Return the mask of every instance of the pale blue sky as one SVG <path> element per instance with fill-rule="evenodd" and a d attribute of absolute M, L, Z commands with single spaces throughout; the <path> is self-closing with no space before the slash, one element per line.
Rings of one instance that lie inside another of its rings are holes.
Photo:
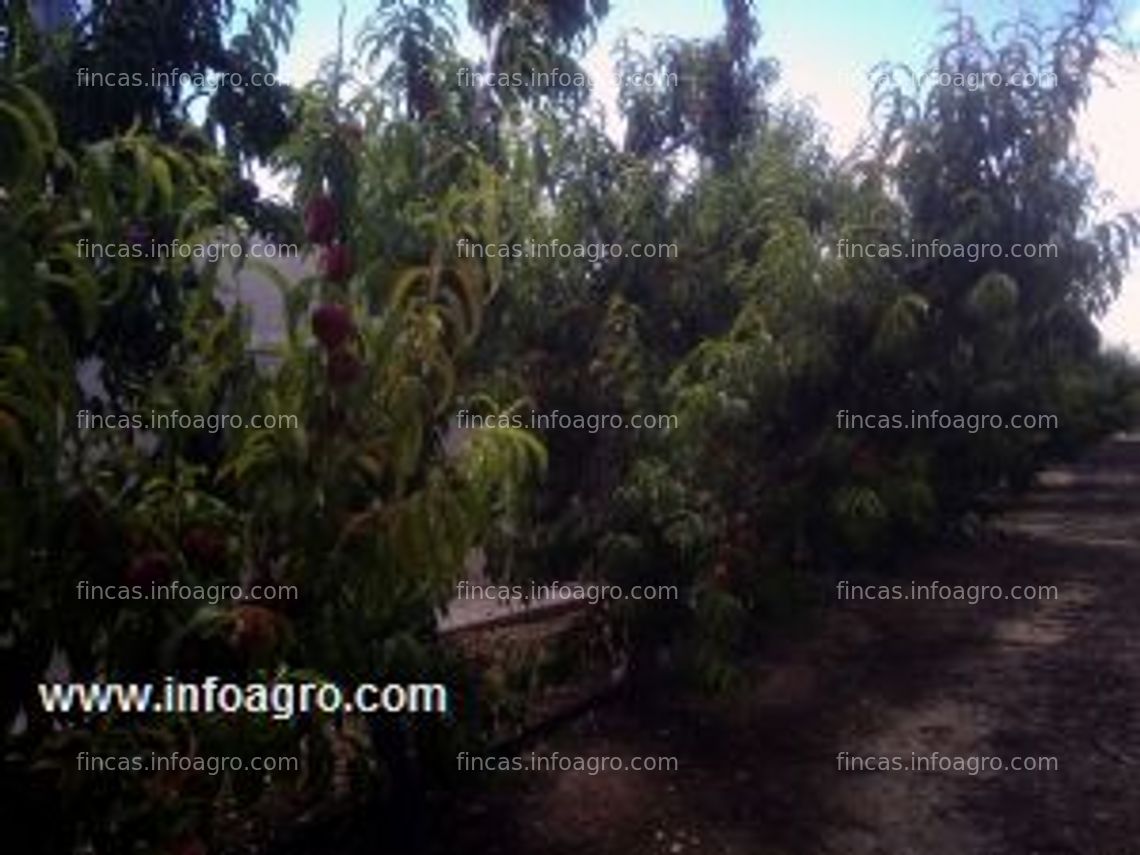
<path fill-rule="evenodd" d="M 818 116 L 829 126 L 832 148 L 846 151 L 866 126 L 871 68 L 883 58 L 919 66 L 926 58 L 939 26 L 947 20 L 942 0 L 758 0 L 762 30 L 761 53 L 777 58 L 782 69 L 781 95 L 811 101 Z M 1140 114 L 1140 64 L 1130 61 L 1117 67 L 1115 89 L 1099 84 L 1080 125 L 1082 142 L 1094 156 L 1102 186 L 1117 197 L 1116 208 L 1140 208 Z M 597 43 L 582 62 L 592 75 L 594 96 L 611 109 L 616 88 L 609 53 L 619 34 L 636 28 L 648 33 L 700 37 L 718 33 L 723 21 L 722 0 L 611 0 L 613 10 L 600 28 Z M 312 76 L 320 60 L 334 50 L 339 3 L 334 0 L 301 0 L 294 45 L 282 62 L 282 78 L 299 84 Z M 1122 297 L 1101 325 L 1108 341 L 1127 343 L 1140 355 L 1140 262 Z M 1026 7 L 1045 17 L 1050 10 L 1070 7 L 1077 0 L 962 0 L 962 5 L 986 27 Z M 369 0 L 347 0 L 347 32 L 351 38 L 374 6 Z M 1140 0 L 1122 0 L 1123 17 L 1132 35 L 1140 40 Z M 468 30 L 461 35 L 461 49 L 475 51 L 477 43 Z M 465 29 L 465 13 L 456 16 Z"/>

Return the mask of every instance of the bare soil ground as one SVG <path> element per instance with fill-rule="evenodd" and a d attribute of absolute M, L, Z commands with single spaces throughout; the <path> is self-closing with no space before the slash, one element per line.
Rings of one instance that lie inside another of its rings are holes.
<path fill-rule="evenodd" d="M 1050 472 L 976 544 L 935 554 L 901 573 L 901 582 L 938 580 L 944 584 L 1056 585 L 1060 596 L 1051 600 L 832 602 L 809 638 L 780 643 L 751 668 L 749 686 L 736 696 L 715 701 L 650 696 L 600 710 L 534 750 L 568 755 L 677 756 L 677 772 L 498 772 L 493 787 L 468 799 L 455 815 L 437 817 L 448 838 L 441 851 L 487 855 L 692 855 L 714 853 L 745 855 L 942 855 L 1030 853 L 1037 855 L 1116 855 L 1140 850 L 1140 436 L 1110 441 L 1081 463 Z M 843 751 L 862 756 L 941 756 L 1056 757 L 1056 771 L 843 771 L 836 756 Z"/>

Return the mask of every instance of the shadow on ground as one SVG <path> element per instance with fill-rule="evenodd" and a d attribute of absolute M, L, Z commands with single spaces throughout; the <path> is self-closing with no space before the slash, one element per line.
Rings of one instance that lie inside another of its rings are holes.
<path fill-rule="evenodd" d="M 751 667 L 748 690 L 717 702 L 657 696 L 601 710 L 535 751 L 568 755 L 677 756 L 677 772 L 505 772 L 439 823 L 445 830 L 440 852 L 515 855 L 737 853 L 741 855 L 1035 853 L 1140 853 L 1140 712 L 1140 656 L 1134 614 L 1140 596 L 1140 437 L 1113 440 L 1081 463 L 1043 474 L 1039 486 L 1000 519 L 982 543 L 928 557 L 901 577 L 949 584 L 1056 585 L 1056 598 L 1038 600 L 831 602 L 811 639 L 783 642 Z M 860 771 L 841 768 L 840 752 L 859 757 L 941 757 L 1056 758 L 1053 771 Z"/>

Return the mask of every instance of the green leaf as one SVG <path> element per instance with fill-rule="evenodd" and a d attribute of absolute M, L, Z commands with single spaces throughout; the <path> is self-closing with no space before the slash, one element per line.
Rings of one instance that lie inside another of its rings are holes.
<path fill-rule="evenodd" d="M 157 188 L 160 208 L 162 214 L 167 214 L 172 211 L 174 204 L 174 186 L 173 179 L 169 164 L 161 157 L 154 157 L 151 162 L 154 183 Z"/>
<path fill-rule="evenodd" d="M 15 178 L 17 185 L 17 192 L 25 192 L 29 190 L 37 190 L 42 181 L 46 165 L 46 153 L 34 123 L 23 111 L 6 101 L 0 101 L 0 116 L 7 117 L 15 126 L 24 144 L 22 148 L 17 154 L 17 168 L 11 173 Z M 12 153 L 5 153 L 6 160 Z"/>

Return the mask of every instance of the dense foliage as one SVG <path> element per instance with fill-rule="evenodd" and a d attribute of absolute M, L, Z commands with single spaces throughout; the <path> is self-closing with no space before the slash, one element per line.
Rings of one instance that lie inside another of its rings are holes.
<path fill-rule="evenodd" d="M 1075 146 L 1075 125 L 1100 48 L 1114 36 L 1108 7 L 1086 3 L 1050 31 L 1020 19 L 984 41 L 974 21 L 960 14 L 947 25 L 945 43 L 923 75 L 896 68 L 876 94 L 874 143 L 841 163 L 829 156 L 809 113 L 764 99 L 776 64 L 750 56 L 758 33 L 743 4 L 728 3 L 725 36 L 707 43 L 662 42 L 645 57 L 627 49 L 618 68 L 625 82 L 647 67 L 677 70 L 680 84 L 672 89 L 623 92 L 629 127 L 620 151 L 587 122 L 566 127 L 536 119 L 535 155 L 514 160 L 515 182 L 540 174 L 520 232 L 544 239 L 677 243 L 677 259 L 615 259 L 571 265 L 525 260 L 512 267 L 495 335 L 485 337 L 487 367 L 497 371 L 509 354 L 530 368 L 521 384 L 540 410 L 677 414 L 680 428 L 664 436 L 615 431 L 596 436 L 549 434 L 552 468 L 525 543 L 535 566 L 627 580 L 677 579 L 695 593 L 684 618 L 655 605 L 628 625 L 635 633 L 665 641 L 715 684 L 732 675 L 724 647 L 746 627 L 745 614 L 783 614 L 792 595 L 820 572 L 885 560 L 955 526 L 995 489 L 1021 488 L 1050 455 L 1066 454 L 1136 418 L 1136 370 L 1118 355 L 1101 353 L 1093 319 L 1118 292 L 1129 252 L 1139 233 L 1135 216 L 1096 223 L 1092 179 Z M 1054 430 L 852 430 L 839 415 L 932 413 L 1052 415 Z M 850 244 L 913 244 L 1050 244 L 1049 258 L 851 257 Z M 1054 74 L 1055 85 L 1034 88 L 938 86 L 932 80 L 1019 71 Z"/>
<path fill-rule="evenodd" d="M 470 2 L 467 19 L 487 47 L 482 63 L 460 55 L 451 5 L 433 0 L 381 0 L 357 42 L 358 62 L 341 49 L 303 91 L 217 91 L 199 126 L 173 89 L 107 91 L 91 102 L 67 84 L 79 66 L 118 72 L 123 41 L 146 43 L 130 68 L 271 69 L 291 30 L 294 2 L 255 2 L 244 33 L 232 37 L 233 3 L 181 3 L 157 40 L 139 37 L 148 3 L 96 3 L 71 34 L 46 39 L 20 3 L 5 12 L 0 96 L 0 591 L 5 726 L 6 804 L 36 826 L 37 851 L 223 851 L 246 844 L 238 815 L 267 818 L 360 795 L 401 811 L 455 739 L 480 734 L 481 681 L 441 645 L 436 625 L 474 548 L 484 548 L 494 577 L 678 584 L 678 601 L 610 603 L 604 618 L 638 673 L 675 661 L 712 686 L 730 685 L 746 641 L 839 567 L 882 564 L 968 520 L 994 491 L 1024 486 L 1041 464 L 1133 423 L 1140 410 L 1140 378 L 1132 361 L 1102 349 L 1093 321 L 1115 297 L 1139 229 L 1135 218 L 1096 223 L 1094 183 L 1074 144 L 1074 123 L 1111 24 L 1105 4 L 1087 1 L 1051 31 L 1021 19 L 984 40 L 967 16 L 952 18 L 930 72 L 1052 71 L 1054 86 L 950 88 L 897 68 L 877 94 L 873 143 L 843 162 L 831 156 L 809 111 L 769 100 L 778 65 L 757 55 L 762 33 L 748 0 L 725 0 L 725 33 L 709 41 L 658 40 L 643 54 L 625 43 L 618 57 L 625 136 L 619 145 L 603 129 L 581 87 L 461 85 L 459 73 L 573 72 L 608 2 Z M 106 681 L 223 676 L 227 680 L 437 680 L 466 689 L 462 720 L 403 717 L 45 716 L 35 689 L 46 673 Z M 264 266 L 284 295 L 286 340 L 267 354 L 250 349 L 249 318 L 214 265 L 82 257 L 77 240 L 116 242 L 145 234 L 195 243 L 223 233 L 245 240 L 258 225 L 305 237 L 310 261 L 298 282 Z M 122 753 L 146 748 L 202 754 L 291 754 L 304 758 L 302 774 L 92 778 L 70 764 L 75 751 Z M 193 582 L 296 584 L 301 599 L 287 603 L 77 602 L 77 583 Z M 74 416 L 83 410 L 296 415 L 294 428 L 141 432 L 83 428 Z M 932 412 L 1056 415 L 1055 430 L 873 430 L 845 428 L 837 414 Z M 671 430 L 457 429 L 457 412 L 513 413 L 675 414 Z M 459 243 L 676 244 L 665 257 L 463 258 Z M 848 257 L 841 244 L 1055 244 L 1053 258 Z M 294 210 L 275 214 L 257 204 L 245 175 L 252 157 L 267 158 L 293 181 Z M 675 74 L 675 86 L 634 85 L 648 71 Z"/>
<path fill-rule="evenodd" d="M 448 601 L 466 554 L 510 508 L 518 490 L 542 464 L 543 448 L 524 432 L 476 431 L 448 450 L 441 428 L 454 391 L 457 360 L 479 327 L 479 315 L 498 282 L 482 271 L 443 264 L 428 250 L 394 265 L 370 248 L 343 170 L 351 170 L 353 188 L 382 185 L 384 176 L 338 123 L 334 100 L 304 117 L 296 145 L 304 168 L 305 224 L 320 273 L 287 283 L 288 339 L 260 365 L 249 344 L 248 317 L 226 290 L 215 264 L 85 256 L 77 241 L 128 242 L 131 227 L 193 243 L 246 233 L 243 221 L 226 216 L 218 197 L 227 180 L 227 164 L 137 131 L 67 147 L 50 106 L 16 72 L 2 92 L 5 144 L 2 293 L 3 558 L 6 763 L 19 787 L 4 794 L 40 851 L 196 851 L 240 844 L 248 816 L 270 817 L 291 804 L 327 800 L 334 774 L 351 774 L 382 794 L 394 789 L 418 736 L 395 718 L 342 723 L 308 715 L 286 721 L 228 716 L 46 715 L 36 687 L 46 676 L 161 683 L 164 677 L 305 682 L 319 677 L 348 687 L 377 678 L 454 681 L 450 665 L 433 650 L 436 610 Z M 75 766 L 79 750 L 98 756 L 178 751 L 184 756 L 293 756 L 302 758 L 301 775 L 93 775 Z M 187 585 L 289 583 L 302 593 L 297 601 L 205 603 L 186 599 L 81 601 L 79 584 L 160 586 L 173 579 Z M 111 415 L 177 412 L 297 418 L 285 428 L 91 429 L 79 413 Z M 142 313 L 166 338 L 147 363 L 123 355 L 115 325 L 121 309 Z M 337 158 L 307 161 L 305 151 L 328 151 L 330 134 L 341 143 Z"/>

